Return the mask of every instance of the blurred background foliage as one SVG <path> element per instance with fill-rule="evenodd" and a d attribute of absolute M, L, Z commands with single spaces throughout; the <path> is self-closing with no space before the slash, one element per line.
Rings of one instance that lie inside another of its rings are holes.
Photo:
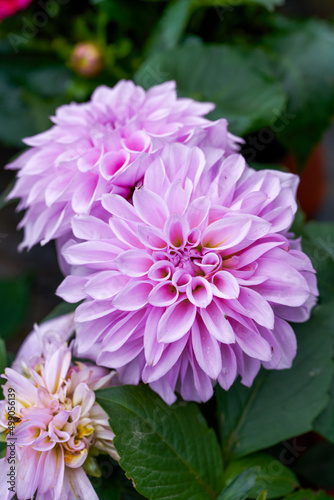
<path fill-rule="evenodd" d="M 321 180 L 322 153 L 317 147 L 330 125 L 334 112 L 334 5 L 332 0 L 160 0 L 33 0 L 28 8 L 0 22 L 0 161 L 2 166 L 23 148 L 22 138 L 41 132 L 51 125 L 49 118 L 58 106 L 73 101 L 86 101 L 99 84 L 113 86 L 120 78 L 133 79 L 145 88 L 173 79 L 177 82 L 179 95 L 216 103 L 211 119 L 227 117 L 231 131 L 244 137 L 243 155 L 256 168 L 284 166 L 303 175 L 298 198 L 308 217 L 314 215 L 323 191 Z M 314 425 L 313 420 L 325 406 L 332 367 L 331 356 L 332 339 L 327 334 L 333 323 L 334 235 L 333 225 L 305 225 L 300 214 L 294 230 L 304 236 L 304 250 L 312 257 L 319 276 L 321 298 L 311 322 L 297 328 L 300 353 L 292 372 L 272 373 L 259 379 L 263 386 L 253 409 L 245 404 L 252 391 L 236 384 L 228 394 L 217 390 L 217 401 L 201 408 L 206 420 L 217 428 L 213 415 L 229 415 L 231 401 L 238 401 L 244 425 L 234 427 L 233 417 L 229 421 L 232 429 L 221 429 L 221 445 L 239 434 L 248 457 L 241 456 L 226 469 L 224 479 L 229 485 L 218 498 L 234 500 L 254 496 L 253 464 L 261 468 L 261 485 L 271 487 L 268 499 L 290 494 L 299 482 L 305 487 L 334 489 L 334 405 L 331 401 Z M 14 228 L 20 217 L 14 213 L 14 204 L 6 206 L 5 195 L 14 173 L 0 169 L 0 335 L 14 352 L 35 321 L 40 321 L 59 303 L 53 292 L 61 280 L 53 244 L 18 255 L 15 249 L 22 237 Z M 267 474 L 268 457 L 252 453 L 269 447 L 270 456 L 279 456 L 274 444 L 314 428 L 330 442 L 308 435 L 300 441 L 305 452 L 293 462 L 294 474 L 287 468 L 280 481 Z M 117 467 L 113 474 L 114 483 L 97 479 L 95 485 L 101 499 L 141 499 Z M 292 435 L 290 425 L 279 412 L 283 407 L 294 408 L 296 420 Z M 327 497 L 310 491 L 291 494 L 290 499 Z M 252 433 L 247 431 L 255 426 L 263 440 L 255 447 L 251 441 Z M 312 369 L 315 359 L 323 367 L 322 378 L 315 378 Z M 278 394 L 282 383 L 290 387 L 272 406 L 272 394 Z M 240 496 L 239 474 L 247 473 L 242 481 L 250 487 Z M 118 439 L 128 442 L 132 433 L 130 427 Z M 156 457 L 151 458 L 147 449 L 147 466 L 152 468 Z M 149 409 L 151 395 L 142 390 Z M 276 417 L 278 426 L 273 433 L 271 422 Z M 0 365 L 4 365 L 2 343 L 0 349 Z M 318 344 L 314 349 L 314 333 L 317 332 Z M 177 419 L 183 417 L 177 412 L 169 417 Z M 117 400 L 111 409 L 117 415 Z"/>

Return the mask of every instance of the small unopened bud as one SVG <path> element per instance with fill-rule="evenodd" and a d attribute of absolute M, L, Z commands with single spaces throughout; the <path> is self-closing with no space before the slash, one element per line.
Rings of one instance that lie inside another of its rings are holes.
<path fill-rule="evenodd" d="M 81 42 L 75 46 L 72 55 L 71 59 L 72 65 L 75 71 L 80 74 L 87 77 L 92 77 L 98 74 L 102 70 L 103 64 L 103 57 L 100 48 L 92 42 Z"/>

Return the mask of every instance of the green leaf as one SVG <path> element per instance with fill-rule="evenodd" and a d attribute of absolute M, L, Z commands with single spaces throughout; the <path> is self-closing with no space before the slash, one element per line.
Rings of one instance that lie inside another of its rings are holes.
<path fill-rule="evenodd" d="M 248 493 L 248 498 L 257 498 L 264 490 L 268 490 L 267 495 L 268 499 L 284 496 L 292 492 L 299 484 L 295 475 L 290 469 L 286 467 L 279 461 L 267 454 L 254 454 L 231 463 L 225 471 L 224 476 L 226 482 L 231 481 L 243 471 L 253 468 L 257 473 L 257 478 L 255 484 Z"/>
<path fill-rule="evenodd" d="M 48 316 L 43 319 L 42 323 L 67 314 L 74 312 L 76 308 L 80 305 L 81 302 L 79 302 L 74 304 L 72 303 L 62 302 L 56 306 L 51 312 Z"/>
<path fill-rule="evenodd" d="M 114 443 L 120 457 L 120 464 L 127 476 L 133 480 L 138 491 L 149 499 L 208 500 L 216 499 L 222 488 L 222 460 L 218 443 L 213 430 L 208 428 L 203 416 L 196 405 L 182 402 L 168 406 L 152 391 L 147 386 L 141 385 L 137 387 L 125 386 L 101 390 L 96 393 L 97 401 L 109 415 L 111 426 L 116 435 Z"/>
<path fill-rule="evenodd" d="M 3 339 L 1 337 L 0 340 L 0 375 L 4 373 L 5 369 L 7 366 L 7 356 L 5 343 Z"/>
<path fill-rule="evenodd" d="M 0 280 L 0 334 L 5 339 L 12 335 L 14 335 L 22 324 L 28 311 L 30 289 L 29 280 L 25 277 L 19 277 L 21 278 L 5 279 Z"/>
<path fill-rule="evenodd" d="M 257 472 L 255 468 L 251 468 L 242 472 L 230 482 L 230 484 L 223 490 L 218 499 L 219 500 L 244 500 L 249 497 L 250 492 L 251 492 L 255 485 L 257 477 Z"/>
<path fill-rule="evenodd" d="M 259 494 L 256 500 L 266 500 L 267 498 L 267 490 L 264 490 L 264 491 L 260 493 L 260 496 Z"/>
<path fill-rule="evenodd" d="M 216 109 L 208 116 L 213 119 L 225 117 L 230 121 L 230 130 L 237 134 L 242 135 L 269 125 L 275 120 L 275 113 L 280 114 L 285 106 L 285 94 L 281 86 L 274 77 L 271 66 L 271 61 L 262 50 L 258 49 L 249 51 L 226 45 L 205 45 L 190 43 L 179 48 L 157 54 L 147 60 L 141 67 L 135 77 L 135 81 L 146 88 L 164 81 L 176 79 L 178 89 L 178 94 L 202 101 L 209 101 L 216 104 Z"/>
<path fill-rule="evenodd" d="M 296 473 L 307 480 L 308 484 L 312 484 L 318 487 L 329 489 L 334 489 L 334 477 L 333 473 L 334 467 L 334 445 L 326 442 L 321 442 L 307 450 L 303 454 L 299 459 L 294 469 Z"/>
<path fill-rule="evenodd" d="M 320 295 L 319 303 L 316 309 L 322 316 L 322 322 L 327 321 L 328 331 L 332 333 L 331 325 L 334 320 L 334 230 L 334 223 L 328 223 L 310 222 L 303 227 L 302 232 L 303 237 L 302 242 L 303 249 L 310 258 L 317 273 L 317 278 Z"/>
<path fill-rule="evenodd" d="M 327 391 L 330 383 L 333 369 L 331 358 L 332 342 L 328 334 L 327 327 L 321 323 L 322 316 L 321 311 L 313 314 L 311 320 L 304 324 L 295 324 L 293 327 L 297 335 L 298 349 L 296 358 L 291 369 L 276 371 L 262 370 L 253 383 L 251 388 L 244 387 L 240 382 L 236 382 L 228 392 L 218 387 L 216 391 L 219 413 L 220 428 L 224 454 L 227 459 L 233 457 L 240 457 L 268 447 L 311 430 L 313 421 L 325 407 L 328 401 Z"/>
<path fill-rule="evenodd" d="M 148 56 L 163 50 L 174 48 L 179 42 L 186 27 L 191 10 L 193 0 L 175 0 L 168 4 L 157 26 L 149 43 L 149 47 Z"/>
<path fill-rule="evenodd" d="M 278 131 L 278 137 L 287 149 L 296 154 L 300 164 L 304 163 L 312 149 L 320 140 L 330 123 L 334 110 L 334 31 L 332 26 L 325 22 L 318 20 L 296 21 L 282 19 L 277 23 L 277 27 L 273 34 L 265 38 L 263 42 L 265 46 L 275 53 L 277 59 L 275 67 L 277 72 L 277 76 L 282 82 L 289 97 L 285 121 L 280 120 L 274 125 L 273 129 Z"/>
<path fill-rule="evenodd" d="M 328 404 L 324 410 L 317 418 L 314 422 L 313 427 L 314 430 L 319 433 L 329 441 L 334 444 L 334 379 L 333 377 L 331 388 L 329 394 L 329 400 Z M 334 482 L 333 487 L 334 489 Z"/>
<path fill-rule="evenodd" d="M 334 339 L 333 330 L 334 312 L 334 224 L 328 223 L 313 222 L 299 226 L 300 232 L 303 236 L 302 245 L 304 250 L 308 255 L 312 261 L 313 265 L 317 272 L 317 278 L 320 295 L 319 302 L 314 311 L 319 320 L 318 326 L 327 331 L 332 337 L 332 343 Z M 330 396 L 328 404 L 322 413 L 316 419 L 312 427 L 334 444 L 334 378 L 333 378 L 329 394 Z"/>
<path fill-rule="evenodd" d="M 101 477 L 95 478 L 97 477 L 88 476 L 98 496 L 99 500 L 136 500 L 145 498 L 136 491 L 133 486 L 131 481 L 126 478 L 124 472 L 121 468 L 114 464 L 113 460 L 105 455 L 100 455 L 97 459 L 101 472 Z"/>

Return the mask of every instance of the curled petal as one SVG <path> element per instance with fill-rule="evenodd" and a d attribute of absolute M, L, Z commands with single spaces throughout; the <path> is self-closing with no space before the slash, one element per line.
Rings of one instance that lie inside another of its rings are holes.
<path fill-rule="evenodd" d="M 148 301 L 151 305 L 159 307 L 166 307 L 172 305 L 178 299 L 179 295 L 178 289 L 169 281 L 158 284 L 158 285 L 153 288 L 148 297 Z"/>

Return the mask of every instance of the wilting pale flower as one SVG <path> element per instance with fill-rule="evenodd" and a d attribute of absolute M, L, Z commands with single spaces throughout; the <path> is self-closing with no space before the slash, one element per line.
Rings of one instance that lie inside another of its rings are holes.
<path fill-rule="evenodd" d="M 0 429 L 7 441 L 7 455 L 0 462 L 0 474 L 1 480 L 0 491 L 2 499 L 11 499 L 16 492 L 18 500 L 27 500 L 33 498 L 36 492 L 36 500 L 93 500 L 98 498 L 84 470 L 93 470 L 96 464 L 94 457 L 100 452 L 109 454 L 117 460 L 118 456 L 113 446 L 113 434 L 108 423 L 108 416 L 95 401 L 94 390 L 110 385 L 114 373 L 106 369 L 90 364 L 78 362 L 71 363 L 71 350 L 63 342 L 59 347 L 57 338 L 50 344 L 46 355 L 37 356 L 17 362 L 16 369 L 7 368 L 4 377 L 7 381 L 3 388 L 5 399 L 1 402 L 0 415 Z M 35 350 L 39 352 L 38 342 Z"/>
<path fill-rule="evenodd" d="M 7 17 L 9 17 L 15 14 L 16 13 L 20 10 L 24 9 L 30 4 L 32 0 L 1 0 L 0 5 L 0 21 Z"/>
<path fill-rule="evenodd" d="M 68 342 L 75 332 L 74 317 L 74 313 L 70 313 L 44 322 L 39 325 L 35 325 L 33 330 L 25 339 L 20 348 L 12 365 L 13 369 L 20 372 L 26 372 L 29 370 L 28 366 L 31 359 L 37 356 L 49 356 L 59 347 L 66 342 Z"/>
<path fill-rule="evenodd" d="M 295 199 L 299 177 L 291 174 L 268 170 L 257 172 L 246 166 L 242 155 L 233 155 L 220 161 L 196 148 L 189 148 L 181 144 L 168 146 L 154 158 L 150 158 L 142 187 L 135 189 L 132 204 L 115 194 L 103 196 L 102 203 L 112 216 L 108 224 L 90 216 L 78 216 L 73 219 L 74 235 L 87 241 L 65 247 L 64 254 L 69 264 L 84 267 L 88 276 L 67 276 L 57 292 L 67 301 L 85 300 L 76 310 L 78 350 L 89 354 L 99 364 L 117 369 L 122 383 L 137 383 L 140 379 L 149 384 L 169 403 L 174 402 L 176 389 L 187 400 L 206 401 L 211 397 L 215 380 L 227 390 L 240 373 L 243 384 L 250 386 L 260 367 L 282 369 L 290 367 L 296 352 L 296 340 L 292 328 L 285 320 L 301 322 L 307 319 L 318 294 L 315 275 L 310 261 L 287 231 L 291 226 L 297 207 Z"/>
<path fill-rule="evenodd" d="M 212 122 L 202 117 L 214 108 L 213 104 L 196 102 L 191 99 L 177 98 L 174 81 L 153 87 L 147 91 L 130 81 L 120 81 L 113 89 L 101 85 L 94 92 L 90 102 L 81 104 L 74 103 L 60 107 L 52 119 L 55 124 L 50 130 L 23 141 L 31 147 L 7 167 L 19 170 L 17 183 L 8 198 L 21 198 L 18 209 L 28 209 L 19 226 L 26 231 L 21 247 L 31 247 L 38 242 L 45 243 L 69 233 L 71 217 L 75 214 L 97 214 L 101 218 L 106 216 L 100 201 L 103 194 L 115 192 L 128 198 L 136 184 L 144 175 L 146 163 L 139 160 L 145 152 L 152 153 L 168 142 L 184 142 L 218 150 L 227 156 L 238 148 L 238 139 L 228 133 L 226 120 Z"/>

